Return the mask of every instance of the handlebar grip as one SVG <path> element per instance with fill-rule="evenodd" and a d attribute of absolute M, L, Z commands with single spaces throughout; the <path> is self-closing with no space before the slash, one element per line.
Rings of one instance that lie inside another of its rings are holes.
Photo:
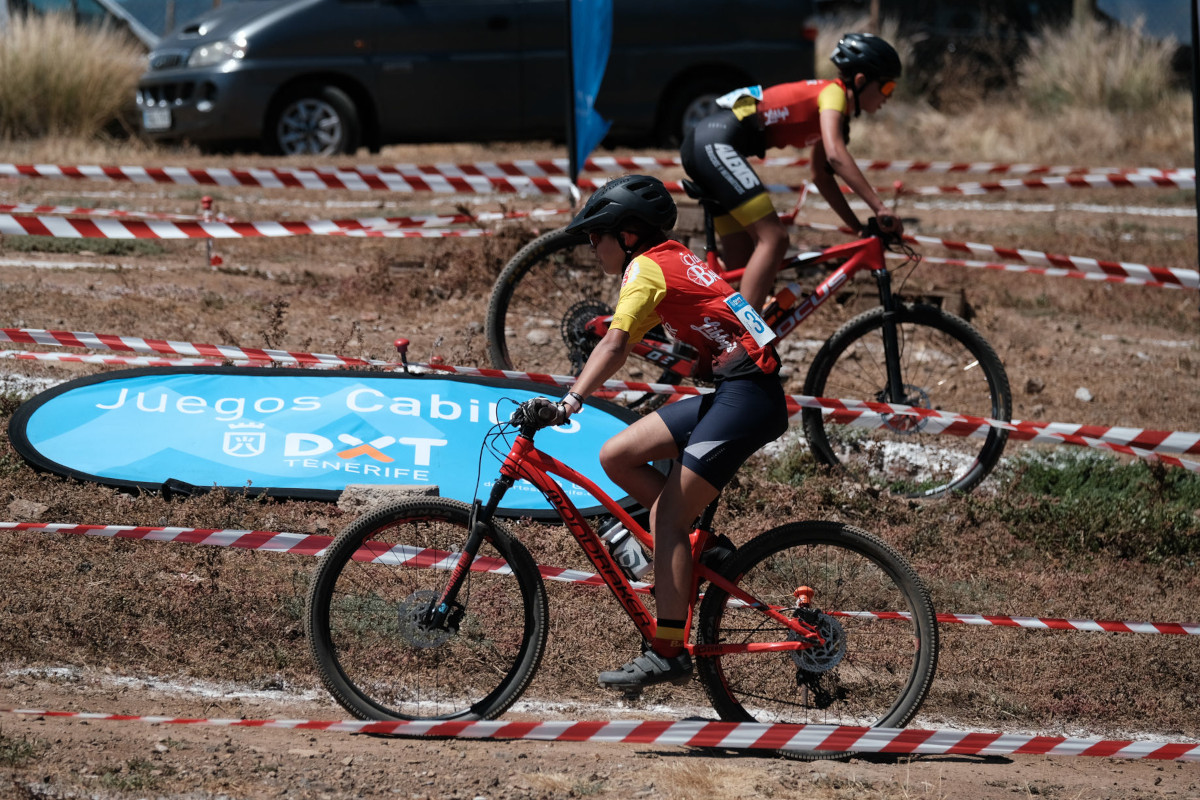
<path fill-rule="evenodd" d="M 882 215 L 877 218 L 873 217 L 869 218 L 866 225 L 864 226 L 863 235 L 877 237 L 883 240 L 886 246 L 902 241 L 902 237 L 897 233 L 884 231 L 880 228 L 881 223 L 890 225 L 897 221 L 895 217 L 888 215 Z"/>
<path fill-rule="evenodd" d="M 537 417 L 539 421 L 549 424 L 555 422 L 558 415 L 556 410 L 550 405 L 538 405 L 536 411 Z"/>

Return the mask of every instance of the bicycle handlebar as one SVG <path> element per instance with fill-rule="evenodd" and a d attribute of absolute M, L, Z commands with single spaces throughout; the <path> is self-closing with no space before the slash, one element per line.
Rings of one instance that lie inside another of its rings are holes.
<path fill-rule="evenodd" d="M 896 233 L 883 231 L 880 226 L 881 220 L 890 224 L 895 218 L 888 215 L 885 215 L 880 218 L 872 217 L 868 219 L 867 223 L 864 227 L 863 234 L 866 237 L 876 237 L 882 239 L 885 246 L 891 246 L 902 242 L 902 236 Z"/>
<path fill-rule="evenodd" d="M 531 435 L 537 431 L 554 424 L 556 417 L 556 411 L 549 405 L 539 404 L 535 401 L 545 398 L 535 398 L 520 403 L 511 415 L 509 422 L 520 428 L 522 433 L 526 435 Z"/>

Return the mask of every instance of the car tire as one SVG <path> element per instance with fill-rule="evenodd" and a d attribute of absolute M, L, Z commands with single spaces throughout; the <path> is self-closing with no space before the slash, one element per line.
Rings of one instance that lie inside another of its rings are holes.
<path fill-rule="evenodd" d="M 269 152 L 282 155 L 324 155 L 353 154 L 361 142 L 361 127 L 358 112 L 354 103 L 346 93 L 337 87 L 328 85 L 306 85 L 287 91 L 275 105 L 264 132 L 264 145 Z"/>
<path fill-rule="evenodd" d="M 660 118 L 656 138 L 660 146 L 674 148 L 679 146 L 687 130 L 716 110 L 715 99 L 745 83 L 745 79 L 729 74 L 711 74 L 690 79 L 669 90 L 664 99 L 664 112 Z"/>

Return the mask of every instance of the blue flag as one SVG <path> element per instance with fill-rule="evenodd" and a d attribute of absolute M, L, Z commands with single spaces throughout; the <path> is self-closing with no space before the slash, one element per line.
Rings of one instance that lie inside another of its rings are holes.
<path fill-rule="evenodd" d="M 605 136 L 611 124 L 595 111 L 595 101 L 603 79 L 611 46 L 613 16 L 611 0 L 568 0 L 571 24 L 571 39 L 573 98 L 574 148 L 572 154 L 572 182 L 576 179 L 579 170 L 589 155 Z"/>

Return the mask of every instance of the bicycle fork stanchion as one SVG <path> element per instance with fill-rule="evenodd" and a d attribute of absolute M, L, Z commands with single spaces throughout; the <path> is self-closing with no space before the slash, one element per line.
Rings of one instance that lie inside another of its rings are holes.
<path fill-rule="evenodd" d="M 483 542 L 495 510 L 514 481 L 503 474 L 497 480 L 491 491 L 487 505 L 482 507 L 477 499 L 471 508 L 469 531 L 463 550 L 452 569 L 450 577 L 441 594 L 428 610 L 424 621 L 430 630 L 448 630 L 448 623 L 457 613 L 461 616 L 462 606 L 457 603 L 457 595 Z"/>
<path fill-rule="evenodd" d="M 883 310 L 883 323 L 881 329 L 884 348 L 887 383 L 887 398 L 875 398 L 890 403 L 900 404 L 905 402 L 905 389 L 900 367 L 901 351 L 896 322 L 896 301 L 891 289 L 891 274 L 885 269 L 871 271 L 879 287 L 879 292 Z"/>

